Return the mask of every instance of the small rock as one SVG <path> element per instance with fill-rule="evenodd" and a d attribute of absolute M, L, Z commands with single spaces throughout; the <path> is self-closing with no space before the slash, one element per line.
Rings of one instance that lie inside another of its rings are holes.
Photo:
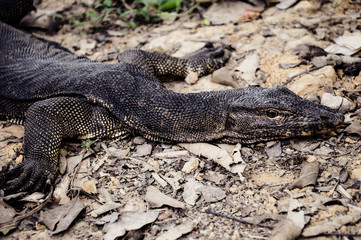
<path fill-rule="evenodd" d="M 133 143 L 137 145 L 140 145 L 144 143 L 145 141 L 145 139 L 144 138 L 140 136 L 136 136 L 133 140 Z"/>
<path fill-rule="evenodd" d="M 190 173 L 194 171 L 198 168 L 199 164 L 199 160 L 196 158 L 192 158 L 192 159 L 185 163 L 182 169 L 182 172 L 189 173 Z"/>
<path fill-rule="evenodd" d="M 321 100 L 321 104 L 325 106 L 327 106 L 333 109 L 336 109 L 343 113 L 344 113 L 350 110 L 353 106 L 353 104 L 347 99 L 340 96 L 333 96 L 332 94 L 328 93 L 324 93 L 322 96 Z"/>
<path fill-rule="evenodd" d="M 151 154 L 152 150 L 152 146 L 149 144 L 144 144 L 142 145 L 138 145 L 136 149 L 136 154 L 139 156 L 146 156 Z"/>

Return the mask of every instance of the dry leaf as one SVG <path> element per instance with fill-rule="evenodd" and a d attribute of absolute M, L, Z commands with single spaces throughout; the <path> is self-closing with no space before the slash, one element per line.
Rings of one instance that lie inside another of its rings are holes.
<path fill-rule="evenodd" d="M 282 150 L 281 143 L 282 142 L 279 141 L 275 142 L 270 146 L 268 146 L 269 142 L 267 143 L 267 147 L 265 148 L 266 154 L 267 152 L 268 157 L 277 157 L 281 155 L 282 154 Z"/>
<path fill-rule="evenodd" d="M 181 202 L 166 195 L 159 191 L 156 187 L 152 186 L 148 186 L 146 190 L 147 190 L 145 198 L 146 201 L 150 203 L 152 207 L 160 207 L 164 205 L 166 205 L 177 208 L 183 208 L 185 207 L 184 203 Z"/>
<path fill-rule="evenodd" d="M 191 179 L 185 184 L 184 189 L 184 191 L 182 195 L 184 200 L 187 204 L 194 205 L 198 198 L 201 193 L 203 197 L 206 202 L 216 202 L 221 200 L 226 197 L 226 192 L 220 188 L 218 187 L 210 186 L 206 186 L 197 181 L 193 179 Z"/>
<path fill-rule="evenodd" d="M 195 203 L 199 197 L 200 193 L 199 189 L 204 185 L 194 179 L 190 179 L 184 186 L 184 190 L 182 196 L 184 200 L 187 204 L 194 205 L 195 205 Z"/>
<path fill-rule="evenodd" d="M 270 238 L 270 240 L 292 240 L 297 238 L 301 234 L 302 230 L 302 228 L 298 226 L 296 226 L 292 220 L 287 218 L 277 224 L 275 229 L 274 229 Z"/>
<path fill-rule="evenodd" d="M 199 190 L 201 193 L 205 201 L 209 203 L 214 202 L 220 201 L 226 197 L 226 192 L 220 188 L 218 187 L 211 186 L 207 186 L 203 185 Z"/>
<path fill-rule="evenodd" d="M 189 219 L 182 224 L 179 225 L 172 228 L 158 237 L 157 236 L 156 240 L 174 240 L 179 238 L 183 235 L 190 232 L 195 228 L 197 224 L 196 224 Z"/>
<path fill-rule="evenodd" d="M 20 138 L 24 136 L 24 127 L 20 125 L 11 125 L 2 129 L 2 132 L 5 132 L 10 134 L 15 137 Z"/>
<path fill-rule="evenodd" d="M 16 211 L 12 208 L 4 205 L 0 203 L 0 216 L 1 216 L 0 220 L 0 224 L 5 223 L 11 221 L 15 217 Z M 4 230 L 6 229 L 0 229 L 0 232 L 4 233 L 2 234 L 7 234 L 8 231 L 12 229 Z"/>
<path fill-rule="evenodd" d="M 199 160 L 196 158 L 192 158 L 187 162 L 185 163 L 182 169 L 182 172 L 186 173 L 190 173 L 195 171 L 198 167 L 199 164 Z"/>
<path fill-rule="evenodd" d="M 159 214 L 159 212 L 155 211 L 148 211 L 143 213 L 135 212 L 125 212 L 121 214 L 120 220 L 114 223 L 110 223 L 105 225 L 103 231 L 107 232 L 104 236 L 104 240 L 113 240 L 117 238 L 118 237 L 123 236 L 126 232 L 126 231 L 139 229 L 145 225 L 155 221 L 157 218 Z"/>
<path fill-rule="evenodd" d="M 357 135 L 361 136 L 361 122 L 359 121 L 353 121 L 350 125 L 346 127 L 345 131 L 350 134 L 357 134 Z"/>
<path fill-rule="evenodd" d="M 40 213 L 40 217 L 41 221 L 51 230 L 55 230 L 51 234 L 56 234 L 61 232 L 67 229 L 73 221 L 84 208 L 85 207 L 79 198 L 80 197 L 77 197 L 73 199 L 67 204 L 57 206 L 51 210 L 43 211 Z"/>
<path fill-rule="evenodd" d="M 230 166 L 233 162 L 233 161 L 232 157 L 228 154 L 228 152 L 218 147 L 211 144 L 205 143 L 180 143 L 179 145 L 194 154 L 198 156 L 202 156 L 212 160 L 222 166 L 226 169 L 230 171 Z"/>
<path fill-rule="evenodd" d="M 113 202 L 109 202 L 105 204 L 100 206 L 93 210 L 90 214 L 92 217 L 96 217 L 104 213 L 114 209 L 118 208 L 122 206 L 122 204 Z"/>
<path fill-rule="evenodd" d="M 347 215 L 340 216 L 336 217 L 334 216 L 331 221 L 323 223 L 318 225 L 307 227 L 303 230 L 302 236 L 307 237 L 317 236 L 318 235 L 322 233 L 331 233 L 340 228 L 344 225 L 358 222 L 361 218 L 361 211 L 354 209 L 351 213 L 347 213 Z"/>
<path fill-rule="evenodd" d="M 299 177 L 297 181 L 293 183 L 290 187 L 290 189 L 298 188 L 302 188 L 306 186 L 315 184 L 318 176 L 319 170 L 319 162 L 315 161 L 315 162 L 306 163 L 301 170 L 300 176 Z"/>
<path fill-rule="evenodd" d="M 42 202 L 43 199 L 44 201 L 45 195 L 46 194 L 39 192 L 35 192 L 21 199 L 20 201 L 31 202 L 35 202 L 37 203 Z"/>
<path fill-rule="evenodd" d="M 81 187 L 86 193 L 93 194 L 97 194 L 97 189 L 94 181 L 93 180 L 83 179 L 82 179 L 81 183 Z"/>
<path fill-rule="evenodd" d="M 236 69 L 240 78 L 246 81 L 248 85 L 259 85 L 259 83 L 257 79 L 256 78 L 256 71 L 259 67 L 259 58 L 257 52 L 254 52 L 253 54 L 246 56 L 246 57 L 243 61 Z"/>

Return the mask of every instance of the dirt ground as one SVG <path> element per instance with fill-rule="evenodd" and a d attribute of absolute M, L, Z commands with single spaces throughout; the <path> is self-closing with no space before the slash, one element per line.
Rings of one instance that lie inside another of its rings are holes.
<path fill-rule="evenodd" d="M 300 1 L 292 7 L 282 10 L 274 6 L 268 6 L 261 12 L 244 13 L 245 7 L 232 2 L 233 7 L 227 9 L 227 1 L 215 6 L 216 11 L 200 7 L 198 12 L 175 19 L 171 18 L 157 25 L 141 25 L 134 29 L 122 27 L 123 22 L 115 22 L 104 28 L 84 26 L 74 28 L 67 23 L 57 32 L 51 34 L 37 30 L 32 32 L 39 37 L 57 42 L 74 53 L 97 61 L 114 62 L 119 52 L 131 48 L 161 51 L 178 57 L 199 49 L 207 42 L 229 45 L 234 49 L 231 59 L 224 68 L 191 84 L 181 81 L 165 83 L 166 87 L 177 92 L 190 92 L 218 90 L 255 85 L 266 87 L 285 86 L 303 97 L 340 109 L 345 115 L 352 128 L 336 130 L 332 136 L 269 142 L 246 145 L 210 144 L 166 144 L 148 141 L 140 136 L 132 136 L 107 140 L 67 141 L 61 151 L 60 175 L 52 198 L 41 210 L 20 221 L 16 228 L 5 235 L 0 235 L 0 239 L 126 239 L 267 239 L 361 239 L 361 145 L 360 141 L 361 131 L 361 74 L 351 77 L 332 63 L 296 77 L 286 83 L 286 79 L 312 67 L 314 63 L 308 62 L 289 68 L 280 66 L 298 63 L 300 59 L 295 48 L 302 44 L 311 44 L 323 48 L 330 47 L 339 36 L 359 36 L 361 28 L 361 1 L 334 0 L 320 5 L 320 1 Z M 0 122 L 0 168 L 11 161 L 19 162 L 23 160 L 22 147 L 23 127 Z M 45 0 L 38 7 L 38 11 L 80 13 L 85 12 L 90 1 Z M 39 193 L 26 198 L 2 199 L 16 210 L 9 221 L 41 205 L 46 196 Z M 230 11 L 232 16 L 217 16 L 217 11 Z M 217 25 L 204 25 L 205 16 Z M 356 52 L 352 57 L 359 57 Z"/>

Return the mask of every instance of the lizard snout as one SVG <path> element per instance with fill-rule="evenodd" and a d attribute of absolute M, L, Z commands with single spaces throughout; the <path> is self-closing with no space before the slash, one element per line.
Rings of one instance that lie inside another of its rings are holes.
<path fill-rule="evenodd" d="M 319 116 L 321 125 L 326 126 L 337 127 L 343 124 L 344 122 L 344 115 L 340 113 L 336 112 L 338 113 L 324 113 Z"/>

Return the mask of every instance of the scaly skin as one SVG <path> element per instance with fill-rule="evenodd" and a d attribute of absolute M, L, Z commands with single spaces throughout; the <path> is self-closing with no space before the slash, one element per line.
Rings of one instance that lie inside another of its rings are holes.
<path fill-rule="evenodd" d="M 25 160 L 21 164 L 7 172 L 0 174 L 0 184 L 6 193 L 22 191 L 34 191 L 43 189 L 47 184 L 52 184 L 56 176 L 59 150 L 63 138 L 104 137 L 112 137 L 126 132 L 141 135 L 151 140 L 169 142 L 192 142 L 215 141 L 234 143 L 238 142 L 245 143 L 310 135 L 336 127 L 343 122 L 343 115 L 329 108 L 306 101 L 286 89 L 268 89 L 253 87 L 221 91 L 181 94 L 167 90 L 161 83 L 159 78 L 172 77 L 185 77 L 192 72 L 201 77 L 225 65 L 231 54 L 222 47 L 214 47 L 211 43 L 196 52 L 181 58 L 172 57 L 162 53 L 137 50 L 128 50 L 119 55 L 119 63 L 106 64 L 77 57 L 57 44 L 40 39 L 0 22 L 0 118 L 24 121 L 25 128 L 24 145 Z"/>

